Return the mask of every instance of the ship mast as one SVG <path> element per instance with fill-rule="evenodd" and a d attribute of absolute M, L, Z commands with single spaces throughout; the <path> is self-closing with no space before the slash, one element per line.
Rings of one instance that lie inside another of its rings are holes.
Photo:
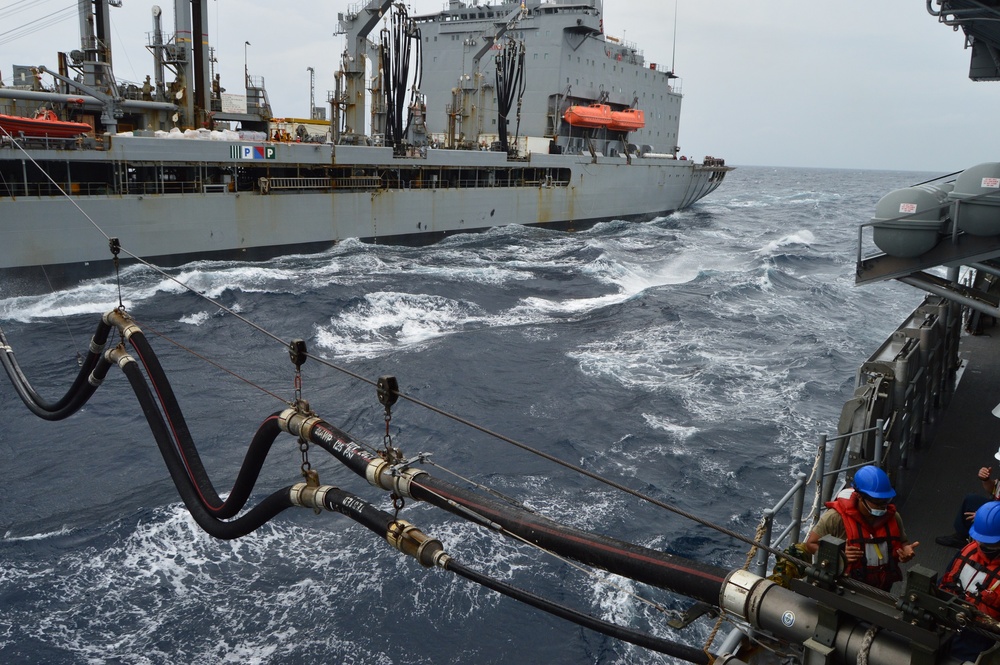
<path fill-rule="evenodd" d="M 75 52 L 71 55 L 75 64 L 82 65 L 85 85 L 111 95 L 115 87 L 112 65 L 109 5 L 121 6 L 121 0 L 81 0 L 78 4 L 82 53 Z M 65 76 L 68 72 L 60 71 Z"/>
<path fill-rule="evenodd" d="M 208 23 L 207 10 L 207 4 L 199 0 L 191 0 L 194 83 L 194 93 L 190 95 L 193 108 L 193 119 L 196 126 L 201 127 L 206 121 L 206 110 L 210 108 L 209 86 L 207 85 L 208 75 L 208 60 L 206 56 L 206 49 L 207 35 L 205 27 Z"/>

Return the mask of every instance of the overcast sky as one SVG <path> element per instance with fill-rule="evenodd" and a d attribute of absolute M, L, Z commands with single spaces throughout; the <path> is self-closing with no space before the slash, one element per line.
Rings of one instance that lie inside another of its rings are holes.
<path fill-rule="evenodd" d="M 605 0 L 605 32 L 637 44 L 650 62 L 674 64 L 684 89 L 680 142 L 683 153 L 700 158 L 708 154 L 725 157 L 731 164 L 893 169 L 949 172 L 1000 158 L 994 113 L 1000 96 L 1000 83 L 974 83 L 967 78 L 969 52 L 963 48 L 963 37 L 927 13 L 924 0 L 771 0 L 766 3 L 743 0 L 677 0 L 677 44 L 673 44 L 675 0 Z M 208 0 L 210 42 L 216 47 L 223 86 L 235 92 L 242 80 L 245 50 L 250 74 L 264 77 L 276 116 L 308 116 L 309 66 L 315 68 L 317 106 L 325 102 L 344 43 L 335 33 L 338 13 L 355 4 L 340 0 L 277 2 L 270 0 Z M 79 47 L 75 0 L 0 0 L 0 73 L 9 84 L 13 64 L 56 66 L 56 52 Z M 142 81 L 153 65 L 145 46 L 152 23 L 149 1 L 123 0 L 123 8 L 111 8 L 115 67 L 120 80 Z M 411 13 L 431 13 L 444 7 L 447 0 L 412 0 Z M 38 27 L 61 17 L 65 19 L 21 38 L 16 29 L 35 20 Z M 172 30 L 173 4 L 163 3 L 165 27 Z"/>

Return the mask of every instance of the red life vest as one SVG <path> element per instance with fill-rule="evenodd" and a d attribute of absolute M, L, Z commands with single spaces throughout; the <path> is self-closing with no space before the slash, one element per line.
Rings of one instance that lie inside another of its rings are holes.
<path fill-rule="evenodd" d="M 1000 619 L 1000 557 L 990 560 L 981 552 L 978 542 L 972 541 L 955 556 L 940 583 L 941 588 L 961 597 L 973 604 L 981 611 L 996 619 Z M 993 591 L 984 599 L 979 593 L 986 590 Z"/>
<path fill-rule="evenodd" d="M 896 551 L 903 543 L 898 523 L 895 517 L 896 510 L 894 505 L 888 504 L 886 515 L 876 519 L 873 523 L 868 523 L 857 507 L 858 496 L 855 492 L 852 496 L 837 499 L 824 505 L 830 508 L 836 510 L 842 518 L 847 535 L 846 544 L 860 547 L 863 557 L 857 562 L 848 562 L 845 574 L 853 578 L 880 589 L 888 590 L 894 582 L 902 579 L 902 574 L 898 563 Z"/>

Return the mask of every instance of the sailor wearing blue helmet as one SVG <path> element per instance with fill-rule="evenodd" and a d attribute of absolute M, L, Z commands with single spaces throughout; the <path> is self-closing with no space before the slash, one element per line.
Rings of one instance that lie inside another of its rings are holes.
<path fill-rule="evenodd" d="M 993 501 L 983 505 L 976 511 L 969 533 L 973 540 L 955 556 L 940 583 L 941 588 L 962 598 L 993 619 L 1000 620 L 1000 501 Z M 970 631 L 962 631 L 952 641 L 951 656 L 969 661 L 975 661 L 980 653 L 994 645 L 994 640 Z"/>
<path fill-rule="evenodd" d="M 903 579 L 899 564 L 912 560 L 917 542 L 909 543 L 904 531 L 902 520 L 891 501 L 896 494 L 887 475 L 875 465 L 859 468 L 853 479 L 853 491 L 825 504 L 829 508 L 820 518 L 807 537 L 806 548 L 811 553 L 818 551 L 820 539 L 826 534 L 846 541 L 845 554 L 847 565 L 844 574 L 888 592 L 894 582 Z"/>

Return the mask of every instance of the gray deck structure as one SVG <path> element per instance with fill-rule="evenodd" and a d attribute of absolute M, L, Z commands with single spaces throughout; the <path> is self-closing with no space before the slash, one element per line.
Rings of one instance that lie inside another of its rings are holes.
<path fill-rule="evenodd" d="M 996 324 L 1000 313 L 997 283 L 1000 272 L 1000 233 L 989 233 L 992 218 L 1000 223 L 1000 210 L 990 189 L 985 182 L 978 196 L 948 195 L 941 213 L 942 232 L 934 246 L 918 256 L 891 256 L 885 252 L 865 255 L 872 229 L 880 226 L 878 222 L 861 226 L 856 280 L 860 285 L 892 278 L 939 296 L 966 309 L 966 331 L 960 339 L 958 356 L 961 360 L 958 383 L 945 409 L 928 427 L 905 470 L 906 492 L 900 503 L 910 539 L 921 542 L 915 562 L 943 573 L 956 550 L 935 544 L 934 537 L 951 534 L 953 521 L 965 494 L 984 492 L 976 474 L 982 466 L 992 467 L 995 478 L 1000 472 L 1000 463 L 994 457 L 1000 447 L 1000 420 L 992 414 L 1000 402 L 1000 328 Z M 977 81 L 1000 81 L 1000 67 L 995 54 L 1000 46 L 1000 16 L 995 2 L 984 3 L 973 0 L 943 0 L 927 4 L 928 11 L 946 26 L 963 30 L 971 53 L 969 77 Z M 904 224 L 920 217 L 920 213 L 899 216 L 895 222 Z M 970 228 L 970 214 L 988 225 Z M 936 185 L 946 193 L 957 180 Z M 961 267 L 970 269 L 960 281 Z"/>
<path fill-rule="evenodd" d="M 935 544 L 935 537 L 952 533 L 952 523 L 964 496 L 970 493 L 985 494 L 976 474 L 982 466 L 991 466 L 995 478 L 1000 472 L 1000 463 L 994 457 L 1000 447 L 1000 420 L 991 413 L 1000 402 L 1000 392 L 996 379 L 1000 374 L 1000 327 L 993 326 L 978 336 L 964 335 L 961 342 L 963 362 L 962 374 L 950 404 L 939 422 L 935 424 L 933 435 L 919 448 L 911 476 L 910 492 L 899 505 L 910 540 L 920 542 L 914 562 L 943 573 L 957 550 Z"/>

